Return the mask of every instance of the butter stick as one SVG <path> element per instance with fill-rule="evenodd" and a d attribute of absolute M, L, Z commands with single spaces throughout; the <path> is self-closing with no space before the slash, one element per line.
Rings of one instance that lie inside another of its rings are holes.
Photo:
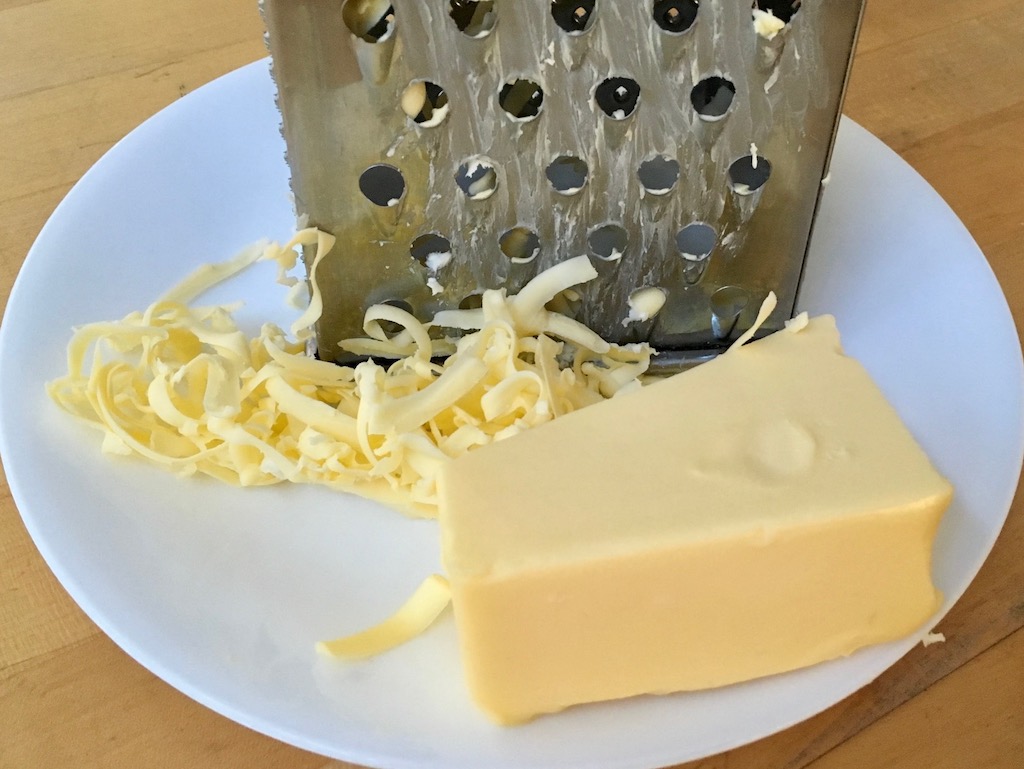
<path fill-rule="evenodd" d="M 465 455 L 446 466 L 439 481 L 442 547 L 468 685 L 476 702 L 495 722 L 511 724 L 586 702 L 721 686 L 807 666 L 912 633 L 933 614 L 942 600 L 931 579 L 931 550 L 937 526 L 953 489 L 936 470 L 862 366 L 842 352 L 834 320 L 826 315 L 732 350 L 710 363 Z"/>

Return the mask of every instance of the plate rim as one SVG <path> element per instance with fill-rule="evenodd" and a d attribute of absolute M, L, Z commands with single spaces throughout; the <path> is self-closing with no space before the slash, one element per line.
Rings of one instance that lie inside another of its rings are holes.
<path fill-rule="evenodd" d="M 184 101 L 198 94 L 211 97 L 220 89 L 237 87 L 245 78 L 268 78 L 268 59 L 262 59 L 221 76 L 160 111 L 117 142 L 76 182 L 47 219 L 32 245 L 12 286 L 0 327 L 0 394 L 6 385 L 2 370 L 10 332 L 10 319 L 23 302 L 21 295 L 26 292 L 30 273 L 45 257 L 43 247 L 52 229 L 58 226 L 71 198 L 88 189 L 96 177 L 103 172 L 104 158 L 122 151 L 147 124 L 152 129 L 154 119 L 168 120 L 177 116 Z M 298 747 L 345 760 L 376 765 L 382 756 L 355 751 L 338 753 L 336 746 L 319 745 L 305 736 L 240 709 L 190 684 L 173 670 L 166 669 L 158 658 L 142 653 L 111 619 L 86 612 L 102 631 L 135 661 L 190 698 L 242 725 Z M 11 494 L 23 522 L 39 552 L 62 586 L 80 607 L 92 605 L 78 581 L 54 551 L 36 519 L 29 511 L 32 505 L 16 460 L 11 464 L 11 457 L 16 454 L 6 429 L 0 428 L 0 454 L 4 457 Z M 963 224 L 934 189 L 899 156 L 864 128 L 844 116 L 843 121 L 845 131 L 860 132 L 916 176 L 958 223 Z M 796 718 L 785 725 L 719 748 L 716 753 L 756 741 L 816 715 L 870 682 L 861 682 L 822 708 Z M 1015 491 L 1012 487 L 1006 495 L 1005 513 L 978 565 L 987 559 L 1009 513 Z M 402 760 L 390 755 L 384 765 L 399 767 L 424 767 L 436 764 Z M 972 569 L 973 575 L 931 624 L 939 621 L 971 584 L 979 569 Z M 1020 355 L 1020 340 L 1017 336 L 1016 381 L 1024 387 L 1024 360 Z M 917 644 L 918 637 L 909 637 L 897 645 L 902 649 L 897 658 L 901 658 Z M 1018 477 L 1024 456 L 1024 440 L 1014 460 Z M 1009 306 L 1004 293 L 1001 307 L 1016 332 Z M 666 755 L 651 758 L 657 761 L 676 762 L 689 759 Z M 999 282 L 979 247 L 978 252 L 993 281 Z M 1024 410 L 1018 408 L 1019 433 L 1024 437 Z M 648 765 L 631 761 L 604 766 L 633 767 Z M 876 677 L 889 669 L 894 662 L 877 672 Z M 976 242 L 964 226 L 964 231 L 977 248 Z"/>

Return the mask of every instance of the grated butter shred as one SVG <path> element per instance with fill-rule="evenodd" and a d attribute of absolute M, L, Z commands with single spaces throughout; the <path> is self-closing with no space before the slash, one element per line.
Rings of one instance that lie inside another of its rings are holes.
<path fill-rule="evenodd" d="M 103 434 L 103 452 L 141 457 L 182 476 L 206 475 L 243 487 L 285 482 L 316 483 L 377 499 L 416 517 L 436 517 L 436 473 L 446 460 L 635 387 L 650 363 L 650 347 L 610 345 L 585 326 L 546 307 L 554 298 L 597 275 L 586 256 L 568 260 L 538 275 L 515 297 L 495 289 L 484 292 L 482 309 L 443 311 L 427 324 L 395 306 L 370 306 L 364 318 L 365 337 L 340 343 L 348 351 L 391 361 L 386 365 L 371 360 L 344 367 L 305 356 L 305 344 L 324 305 L 315 272 L 335 244 L 332 236 L 309 227 L 283 246 L 259 242 L 226 262 L 201 267 L 145 310 L 119 320 L 78 327 L 67 348 L 67 375 L 47 384 L 49 394 L 62 408 Z M 277 261 L 279 282 L 290 287 L 291 302 L 306 283 L 287 275 L 297 264 L 299 245 L 315 248 L 306 308 L 288 332 L 266 323 L 255 338 L 247 338 L 231 317 L 237 306 L 191 306 L 203 292 L 261 260 Z M 385 321 L 402 329 L 388 336 Z"/>

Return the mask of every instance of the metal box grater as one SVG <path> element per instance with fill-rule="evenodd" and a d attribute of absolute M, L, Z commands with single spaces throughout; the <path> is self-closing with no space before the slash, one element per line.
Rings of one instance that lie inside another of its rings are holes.
<path fill-rule="evenodd" d="M 560 306 L 612 342 L 651 341 L 670 365 L 715 354 L 751 324 L 764 296 L 773 289 L 780 304 L 761 332 L 773 332 L 792 314 L 819 195 L 828 164 L 863 7 L 863 0 L 650 0 L 528 0 L 262 0 L 297 213 L 338 237 L 338 246 L 316 271 L 325 306 L 315 334 L 320 358 L 345 361 L 338 340 L 361 335 L 363 311 L 372 303 L 395 302 L 426 321 L 438 310 L 473 306 L 481 290 L 503 286 L 512 294 L 541 271 L 566 258 L 588 253 L 600 275 Z"/>

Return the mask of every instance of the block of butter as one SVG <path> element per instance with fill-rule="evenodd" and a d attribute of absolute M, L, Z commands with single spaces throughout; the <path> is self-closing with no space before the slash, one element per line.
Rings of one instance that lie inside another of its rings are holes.
<path fill-rule="evenodd" d="M 860 364 L 842 352 L 834 320 L 825 315 L 730 351 L 712 362 L 470 453 L 446 466 L 440 482 L 442 546 L 467 682 L 477 704 L 497 722 L 510 724 L 586 702 L 715 687 L 800 668 L 909 634 L 933 615 L 942 600 L 930 577 L 933 536 L 953 493 Z"/>

